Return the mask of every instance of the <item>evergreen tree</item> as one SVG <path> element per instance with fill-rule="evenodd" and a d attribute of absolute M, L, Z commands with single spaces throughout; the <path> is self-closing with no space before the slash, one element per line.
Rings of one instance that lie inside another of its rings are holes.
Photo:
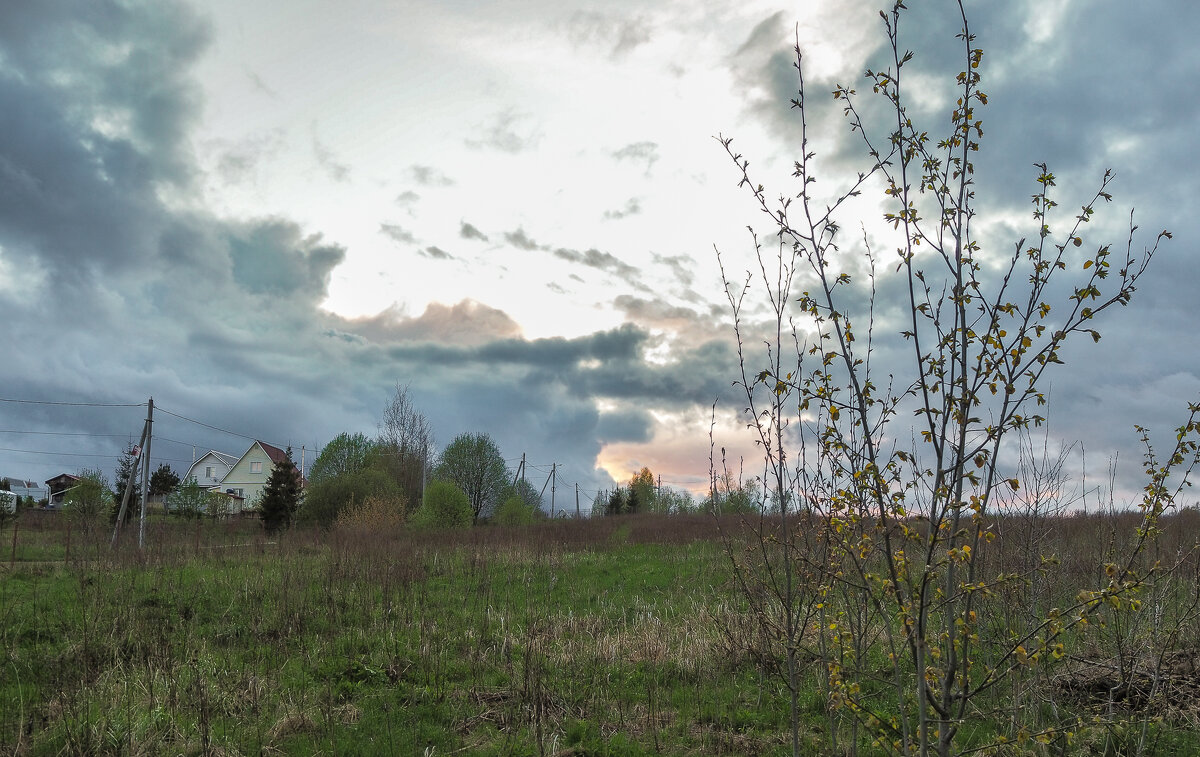
<path fill-rule="evenodd" d="M 167 463 L 161 463 L 151 476 L 149 486 L 149 494 L 154 496 L 170 494 L 180 485 L 180 478 Z"/>
<path fill-rule="evenodd" d="M 644 503 L 642 496 L 639 492 L 639 487 L 634 486 L 630 486 L 626 498 L 624 512 L 632 514 L 642 512 Z"/>
<path fill-rule="evenodd" d="M 138 447 L 131 443 L 126 448 L 119 459 L 114 481 L 113 501 L 109 515 L 110 522 L 115 523 L 117 518 L 126 487 L 132 477 L 134 483 L 125 515 L 124 522 L 128 523 L 132 518 L 134 510 L 140 507 L 142 481 L 138 481 L 138 469 L 140 465 L 140 451 Z"/>
<path fill-rule="evenodd" d="M 292 460 L 292 452 L 289 446 L 286 459 L 275 464 L 262 493 L 259 506 L 263 525 L 268 532 L 274 532 L 289 526 L 298 508 L 301 491 L 301 477 Z"/>
<path fill-rule="evenodd" d="M 609 495 L 604 511 L 604 515 L 618 515 L 626 512 L 626 500 L 624 492 L 621 487 L 617 487 Z"/>

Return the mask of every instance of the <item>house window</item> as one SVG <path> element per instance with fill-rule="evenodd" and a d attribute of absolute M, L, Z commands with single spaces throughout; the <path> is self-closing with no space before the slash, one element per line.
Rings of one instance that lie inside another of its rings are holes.
<path fill-rule="evenodd" d="M 263 466 L 262 462 L 250 462 L 250 472 L 253 474 L 258 474 L 262 473 Z"/>
<path fill-rule="evenodd" d="M 208 465 L 205 470 L 205 477 L 210 479 L 214 478 L 214 467 Z"/>

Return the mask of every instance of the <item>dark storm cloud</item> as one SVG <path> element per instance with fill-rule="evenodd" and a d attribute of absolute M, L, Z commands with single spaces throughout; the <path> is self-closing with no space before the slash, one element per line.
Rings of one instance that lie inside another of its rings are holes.
<path fill-rule="evenodd" d="M 1087 337 L 1063 350 L 1065 365 L 1046 373 L 1053 435 L 1088 443 L 1090 475 L 1097 475 L 1095 449 L 1133 463 L 1138 459 L 1133 424 L 1149 425 L 1163 439 L 1177 423 L 1199 374 L 1190 310 L 1197 281 L 1187 242 L 1200 237 L 1200 225 L 1182 198 L 1200 191 L 1200 177 L 1180 165 L 1180 156 L 1196 152 L 1195 124 L 1200 101 L 1179 95 L 1193 90 L 1200 73 L 1200 57 L 1190 37 L 1200 20 L 1200 6 L 1179 3 L 1139 5 L 1063 3 L 1049 14 L 1041 3 L 973 4 L 967 8 L 976 46 L 984 48 L 981 86 L 990 102 L 976 108 L 985 130 L 975 162 L 975 234 L 992 283 L 998 279 L 997 264 L 1011 254 L 1017 239 L 1037 240 L 1041 223 L 1031 217 L 1030 196 L 1037 191 L 1035 163 L 1046 162 L 1058 180 L 1052 195 L 1059 205 L 1049 224 L 1060 235 L 1095 191 L 1104 168 L 1113 167 L 1118 179 L 1108 188 L 1116 202 L 1098 204 L 1092 222 L 1083 228 L 1084 250 L 1110 243 L 1123 252 L 1130 206 L 1144 230 L 1132 244 L 1138 254 L 1163 227 L 1175 232 L 1142 279 L 1130 307 L 1105 312 L 1096 324 L 1104 339 L 1094 345 Z M 909 118 L 935 142 L 949 133 L 956 73 L 965 69 L 960 16 L 940 4 L 915 5 L 902 19 L 900 46 L 916 53 L 904 69 Z M 861 138 L 849 132 L 839 104 L 827 98 L 835 80 L 858 89 L 857 105 L 876 144 L 885 144 L 894 120 L 887 105 L 861 78 L 863 68 L 889 69 L 888 52 L 877 44 L 864 61 L 849 61 L 846 70 L 808 79 L 809 127 L 824 137 L 840 133 L 832 153 L 818 154 L 815 170 L 825 190 L 869 165 Z M 737 83 L 750 95 L 752 115 L 779 135 L 797 135 L 798 117 L 786 107 L 796 85 L 788 36 L 792 19 L 774 15 L 763 20 L 730 61 Z M 877 335 L 873 364 L 880 374 L 911 375 L 912 356 L 902 347 L 889 350 L 886 342 L 910 316 L 905 290 L 894 273 L 893 240 L 872 230 L 872 245 L 879 257 L 875 298 Z M 846 293 L 860 324 L 865 322 L 871 290 L 862 268 L 861 231 L 838 239 L 856 279 Z M 1076 260 L 1050 294 L 1061 304 L 1071 295 L 1065 280 L 1080 271 Z M 797 186 L 780 184 L 767 187 L 768 195 L 795 193 Z M 752 164 L 765 158 L 742 147 Z M 885 41 L 877 19 L 875 40 Z M 858 220 L 842 216 L 843 227 Z M 800 289 L 813 283 L 800 276 Z M 1141 486 L 1125 484 L 1127 494 Z"/>
<path fill-rule="evenodd" d="M 606 442 L 647 442 L 652 439 L 654 423 L 652 418 L 646 411 L 632 410 L 601 413 L 597 428 L 597 435 L 600 440 Z"/>
<path fill-rule="evenodd" d="M 156 184 L 186 188 L 194 177 L 185 132 L 199 112 L 199 90 L 178 72 L 194 60 L 207 42 L 208 29 L 183 7 L 166 3 L 138 10 L 107 4 L 95 6 L 76 24 L 59 24 L 61 9 L 47 4 L 14 2 L 0 7 L 0 40 L 5 62 L 0 74 L 0 176 L 0 220 L 6 250 L 20 259 L 36 257 L 67 284 L 85 280 L 92 270 L 120 268 L 142 260 L 154 233 L 145 223 L 127 224 L 126 219 L 156 205 Z M 114 42 L 135 33 L 145 37 L 129 50 Z"/>
<path fill-rule="evenodd" d="M 553 251 L 554 256 L 566 261 L 582 265 L 616 275 L 632 284 L 636 283 L 639 273 L 639 269 L 626 263 L 610 253 L 605 252 L 592 248 L 581 252 L 576 250 L 564 248 L 558 248 Z"/>
<path fill-rule="evenodd" d="M 8 328 L 0 330 L 0 349 L 7 355 L 39 355 L 36 361 L 6 362 L 0 372 L 6 395 L 49 401 L 141 402 L 153 394 L 163 413 L 156 421 L 155 458 L 185 470 L 195 447 L 240 454 L 250 442 L 177 419 L 167 411 L 282 445 L 311 447 L 345 429 L 370 431 L 397 380 L 412 384 L 415 397 L 446 439 L 463 430 L 495 431 L 507 449 L 528 449 L 567 464 L 591 486 L 608 480 L 591 469 L 599 448 L 595 403 L 530 374 L 553 375 L 553 366 L 513 362 L 461 371 L 427 362 L 430 356 L 415 350 L 393 354 L 391 344 L 422 339 L 435 356 L 441 342 L 465 349 L 490 343 L 521 345 L 518 328 L 503 312 L 480 305 L 432 306 L 416 319 L 381 318 L 375 323 L 349 322 L 321 310 L 332 270 L 344 257 L 343 249 L 283 218 L 228 221 L 201 212 L 172 209 L 159 200 L 161 187 L 190 188 L 194 171 L 187 133 L 199 114 L 198 96 L 186 70 L 202 49 L 208 29 L 181 5 L 166 2 L 143 6 L 7 3 L 0 5 L 0 218 L 0 255 L 21 284 L 0 288 Z M 140 431 L 143 408 L 79 408 L 65 414 L 60 407 L 30 404 L 4 407 L 9 429 L 116 434 L 52 444 L 31 435 L 7 446 L 29 452 L 0 452 L 0 473 L 38 479 L 95 464 L 109 472 L 127 437 Z M 412 175 L 426 185 L 446 184 L 440 173 L 418 169 Z M 506 346 L 481 355 L 521 352 L 519 346 Z"/>
<path fill-rule="evenodd" d="M 277 296 L 307 295 L 315 298 L 325 293 L 331 272 L 344 258 L 344 250 L 335 245 L 323 244 L 319 235 L 301 236 L 301 230 L 294 224 L 280 219 L 231 227 L 227 239 L 233 278 L 239 286 L 250 293 Z"/>
<path fill-rule="evenodd" d="M 440 333 L 414 320 L 372 325 L 385 328 L 387 333 L 373 332 L 377 342 L 386 344 L 394 337 L 404 339 L 384 347 L 389 360 L 397 364 L 429 366 L 426 380 L 436 384 L 488 371 L 490 380 L 498 385 L 517 383 L 551 387 L 581 402 L 601 397 L 674 409 L 684 409 L 699 403 L 710 405 L 714 398 L 728 391 L 730 371 L 736 368 L 736 354 L 725 335 L 673 351 L 664 363 L 648 363 L 645 352 L 656 343 L 644 329 L 633 324 L 568 340 L 561 337 L 527 340 L 516 337 L 500 339 L 497 331 L 475 344 L 470 339 L 476 328 L 471 322 Z M 463 322 L 463 317 L 445 310 L 432 320 L 437 323 Z"/>
<path fill-rule="evenodd" d="M 473 225 L 463 220 L 460 224 L 460 230 L 459 234 L 462 239 L 473 239 L 485 242 L 488 242 L 488 236 Z"/>
<path fill-rule="evenodd" d="M 795 132 L 796 124 L 794 115 L 791 111 L 790 100 L 796 97 L 797 80 L 793 66 L 795 56 L 788 38 L 794 21 L 783 11 L 778 11 L 759 22 L 730 58 L 729 63 L 737 88 L 752 118 L 764 123 L 780 136 L 792 136 Z"/>

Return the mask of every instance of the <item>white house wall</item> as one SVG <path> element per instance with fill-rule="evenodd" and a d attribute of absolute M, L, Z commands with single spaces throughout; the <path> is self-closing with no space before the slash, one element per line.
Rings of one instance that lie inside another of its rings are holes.
<path fill-rule="evenodd" d="M 211 488 L 217 488 L 232 468 L 232 462 L 223 460 L 210 451 L 195 462 L 184 477 L 184 480 L 193 479 L 201 486 Z M 208 471 L 211 467 L 212 474 L 208 476 Z"/>
<path fill-rule="evenodd" d="M 244 507 L 256 507 L 262 491 L 264 489 L 274 464 L 270 457 L 260 444 L 255 443 L 235 464 L 215 488 L 222 492 L 226 492 L 231 489 L 243 498 Z"/>

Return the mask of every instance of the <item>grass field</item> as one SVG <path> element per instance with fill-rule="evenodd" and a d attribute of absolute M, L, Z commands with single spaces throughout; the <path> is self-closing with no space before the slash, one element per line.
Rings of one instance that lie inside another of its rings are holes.
<path fill-rule="evenodd" d="M 484 527 L 452 534 L 350 527 L 329 533 L 295 531 L 267 539 L 255 522 L 152 521 L 142 553 L 131 543 L 109 550 L 105 528 L 67 532 L 67 519 L 25 516 L 19 524 L 14 554 L 12 526 L 1 532 L 0 611 L 0 754 L 470 754 L 489 755 L 790 754 L 787 694 L 760 629 L 735 585 L 714 518 L 641 516 L 546 523 L 519 529 Z M 1072 713 L 1095 723 L 1068 742 L 997 747 L 997 753 L 1125 754 L 1132 729 L 1145 729 L 1152 754 L 1200 753 L 1193 705 L 1152 709 L 1071 667 L 1071 657 L 1102 665 L 1104 636 L 1080 638 L 1057 671 L 1030 671 L 1020 703 L 1002 701 L 972 726 L 981 745 L 1021 723 Z M 1096 571 L 1082 544 L 1111 549 L 1096 535 L 1114 524 L 1072 517 L 1035 536 L 1075 545 L 1078 565 L 1066 561 L 1055 569 L 1071 580 L 1050 582 L 1040 590 L 1050 596 Z M 802 697 L 802 744 L 812 754 L 828 754 L 832 717 L 816 665 L 808 665 Z M 1171 660 L 1191 659 L 1200 631 L 1190 626 L 1172 639 Z M 1200 681 L 1195 670 L 1171 675 L 1174 697 Z M 1177 518 L 1171 528 L 1179 552 L 1197 524 Z M 1181 577 L 1177 603 L 1196 593 L 1194 575 Z M 840 749 L 876 753 L 866 736 Z M 1014 525 L 1011 550 L 1032 536 Z"/>

